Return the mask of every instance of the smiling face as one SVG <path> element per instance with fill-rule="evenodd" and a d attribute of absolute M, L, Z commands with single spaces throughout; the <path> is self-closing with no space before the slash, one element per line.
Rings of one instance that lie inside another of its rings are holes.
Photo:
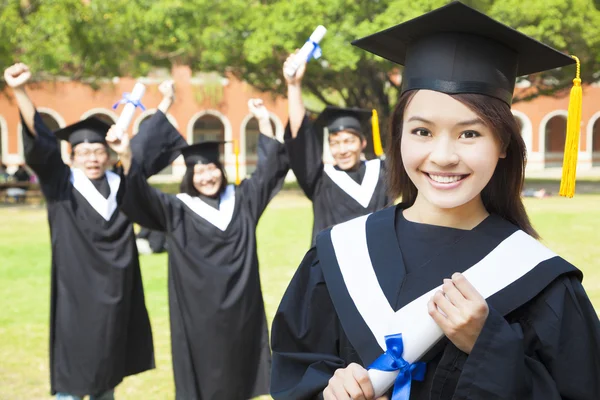
<path fill-rule="evenodd" d="M 344 171 L 353 169 L 361 162 L 361 155 L 366 145 L 366 140 L 355 133 L 347 131 L 340 131 L 329 135 L 329 144 L 331 153 L 337 166 Z"/>
<path fill-rule="evenodd" d="M 193 186 L 201 194 L 210 197 L 216 196 L 220 191 L 223 181 L 223 174 L 220 168 L 213 163 L 207 164 L 198 164 L 194 165 Z"/>
<path fill-rule="evenodd" d="M 102 143 L 88 143 L 84 142 L 76 145 L 73 149 L 72 159 L 73 167 L 77 168 L 83 171 L 85 175 L 88 179 L 101 179 L 110 165 L 110 160 L 107 147 Z"/>
<path fill-rule="evenodd" d="M 437 209 L 447 209 L 460 207 L 473 202 L 481 202 L 480 194 L 492 177 L 499 159 L 505 157 L 498 139 L 492 130 L 481 120 L 477 114 L 462 103 L 448 95 L 434 91 L 422 90 L 415 94 L 409 102 L 404 113 L 402 126 L 401 153 L 404 167 L 408 176 L 417 189 L 417 202 L 425 202 Z"/>

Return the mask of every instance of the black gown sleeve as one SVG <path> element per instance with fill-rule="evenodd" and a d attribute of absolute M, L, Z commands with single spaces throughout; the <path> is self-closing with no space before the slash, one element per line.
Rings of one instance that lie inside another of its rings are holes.
<path fill-rule="evenodd" d="M 312 200 L 317 190 L 322 177 L 324 166 L 322 159 L 323 155 L 322 136 L 317 134 L 313 123 L 305 115 L 296 138 L 292 139 L 289 121 L 287 125 L 284 136 L 284 141 L 290 161 L 290 166 L 297 179 L 299 185 L 302 189 L 307 197 Z"/>
<path fill-rule="evenodd" d="M 34 117 L 34 127 L 36 135 L 32 134 L 21 118 L 23 147 L 26 164 L 34 171 L 38 178 L 42 192 L 48 202 L 62 199 L 67 191 L 66 188 L 69 186 L 70 168 L 62 162 L 61 153 L 57 140 L 53 133 L 47 128 L 37 110 Z"/>
<path fill-rule="evenodd" d="M 466 360 L 453 399 L 483 399 L 488 400 L 511 399 L 552 400 L 585 400 L 600 399 L 600 325 L 597 315 L 578 278 L 566 276 L 558 279 L 528 305 L 517 322 L 510 323 L 492 308 L 485 325 L 472 351 Z"/>
<path fill-rule="evenodd" d="M 142 226 L 156 231 L 167 232 L 173 228 L 174 203 L 178 201 L 174 196 L 163 193 L 149 185 L 147 178 L 141 166 L 133 159 L 129 172 L 126 176 L 122 177 L 123 194 L 120 202 L 120 209 L 130 220 Z"/>
<path fill-rule="evenodd" d="M 132 155 L 132 165 L 128 174 L 124 179 L 126 183 L 124 193 L 120 202 L 122 211 L 134 222 L 152 230 L 164 232 L 172 229 L 173 206 L 178 200 L 173 196 L 163 193 L 149 185 L 146 180 L 151 176 L 159 172 L 171 163 L 180 153 L 177 149 L 184 147 L 187 143 L 162 112 L 158 111 L 142 127 L 142 128 L 130 143 Z"/>
<path fill-rule="evenodd" d="M 184 147 L 188 144 L 185 140 L 164 114 L 158 109 L 149 120 L 145 121 L 141 126 L 139 131 L 132 139 L 130 144 L 132 155 L 138 162 L 145 176 L 149 177 L 158 173 L 169 165 L 178 157 L 180 153 L 172 150 Z"/>
<path fill-rule="evenodd" d="M 284 145 L 277 140 L 260 133 L 258 144 L 258 158 L 257 167 L 252 176 L 241 183 L 240 188 L 243 194 L 243 198 L 250 203 L 250 210 L 253 220 L 257 222 L 266 207 L 270 201 L 279 191 L 283 185 L 286 176 L 289 170 L 289 160 Z"/>
<path fill-rule="evenodd" d="M 297 400 L 322 398 L 322 392 L 337 369 L 346 367 L 346 363 L 340 354 L 340 324 L 328 291 L 314 248 L 308 252 L 288 287 L 275 316 L 272 328 L 272 343 L 273 359 L 271 381 L 271 394 L 274 399 L 292 399 Z"/>

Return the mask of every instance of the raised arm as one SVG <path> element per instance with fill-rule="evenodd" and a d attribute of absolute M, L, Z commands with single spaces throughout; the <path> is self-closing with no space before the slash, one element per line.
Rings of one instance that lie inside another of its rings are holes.
<path fill-rule="evenodd" d="M 4 75 L 7 85 L 13 90 L 22 121 L 22 137 L 25 161 L 38 177 L 43 193 L 48 201 L 59 199 L 65 193 L 65 189 L 69 182 L 70 168 L 63 163 L 56 138 L 43 122 L 32 101 L 26 93 L 25 87 L 31 76 L 29 68 L 24 64 L 18 63 L 6 69 Z"/>
<path fill-rule="evenodd" d="M 163 96 L 163 98 L 159 104 L 158 108 L 162 113 L 166 115 L 168 111 L 174 102 L 175 98 L 175 89 L 173 80 L 168 80 L 161 83 L 158 88 L 160 92 Z"/>
<path fill-rule="evenodd" d="M 111 149 L 116 152 L 122 165 L 124 177 L 119 200 L 120 208 L 131 221 L 153 230 L 164 231 L 169 231 L 172 226 L 173 208 L 176 199 L 153 188 L 148 184 L 146 174 L 142 165 L 133 155 L 130 145 L 128 134 L 118 135 L 118 128 L 114 124 L 107 134 L 106 140 Z"/>
<path fill-rule="evenodd" d="M 24 123 L 32 135 L 36 135 L 34 123 L 34 118 L 36 111 L 34 104 L 26 93 L 25 87 L 31 76 L 31 72 L 28 66 L 22 63 L 17 63 L 6 69 L 4 73 L 4 78 L 8 86 L 12 89 Z"/>
<path fill-rule="evenodd" d="M 291 78 L 284 73 L 284 76 L 286 80 L 288 92 L 288 108 L 290 129 L 292 138 L 296 138 L 301 127 L 306 111 L 302 98 L 302 88 L 301 86 L 306 68 L 306 62 L 304 62 L 297 70 L 296 74 Z M 284 64 L 284 69 L 291 59 L 296 54 L 291 54 Z"/>
<path fill-rule="evenodd" d="M 258 221 L 262 213 L 270 201 L 282 187 L 286 175 L 289 170 L 289 161 L 283 144 L 276 140 L 271 124 L 268 111 L 260 99 L 251 99 L 248 104 L 250 112 L 256 117 L 259 123 L 260 135 L 258 145 L 258 159 L 257 168 L 250 178 L 243 181 L 240 188 L 246 201 L 248 202 L 255 221 Z"/>

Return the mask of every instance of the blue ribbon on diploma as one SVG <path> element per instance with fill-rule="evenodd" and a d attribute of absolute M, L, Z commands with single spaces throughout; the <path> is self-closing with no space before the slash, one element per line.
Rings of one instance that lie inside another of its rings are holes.
<path fill-rule="evenodd" d="M 121 99 L 112 106 L 112 109 L 116 109 L 120 104 L 125 104 L 130 103 L 128 104 L 133 104 L 136 108 L 139 107 L 144 111 L 146 110 L 145 106 L 141 103 L 141 100 L 135 100 L 131 99 L 131 93 L 127 92 L 126 91 L 123 95 L 122 99 Z"/>
<path fill-rule="evenodd" d="M 313 41 L 309 40 L 307 41 L 313 45 L 313 49 L 310 54 L 308 59 L 307 62 L 311 60 L 312 58 L 317 59 L 321 57 L 322 55 L 322 50 L 318 43 L 317 43 Z"/>
<path fill-rule="evenodd" d="M 424 381 L 426 369 L 426 364 L 422 362 L 418 362 L 411 364 L 402 358 L 403 350 L 403 346 L 402 333 L 385 336 L 386 348 L 386 352 L 375 360 L 368 368 L 384 371 L 400 371 L 395 381 L 393 393 L 391 400 L 408 400 L 410 396 L 411 380 Z"/>

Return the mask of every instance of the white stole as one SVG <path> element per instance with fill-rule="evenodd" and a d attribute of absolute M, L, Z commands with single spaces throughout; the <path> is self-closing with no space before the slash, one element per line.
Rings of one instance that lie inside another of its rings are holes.
<path fill-rule="evenodd" d="M 367 215 L 333 227 L 331 231 L 331 240 L 341 273 L 349 294 L 361 316 L 384 352 L 386 350 L 385 335 L 401 333 L 404 345 L 403 358 L 410 363 L 416 362 L 444 336 L 443 332 L 428 313 L 427 304 L 436 291 L 441 289 L 442 284 L 421 296 L 397 311 L 393 310 L 379 284 L 370 258 L 367 245 L 366 226 Z M 524 232 L 519 230 L 507 238 L 481 260 L 462 273 L 484 298 L 488 298 L 522 277 L 542 262 L 557 255 Z M 376 397 L 381 396 L 393 383 L 398 373 L 375 370 L 369 370 L 369 375 L 376 391 Z"/>
<path fill-rule="evenodd" d="M 117 202 L 116 198 L 121 180 L 120 176 L 110 171 L 106 171 L 105 173 L 110 189 L 110 193 L 107 199 L 99 192 L 91 181 L 90 181 L 82 170 L 75 168 L 71 168 L 71 173 L 70 180 L 73 186 L 100 215 L 107 221 L 109 221 L 117 208 Z"/>
<path fill-rule="evenodd" d="M 208 204 L 198 197 L 193 197 L 183 193 L 177 194 L 177 197 L 195 213 L 222 231 L 225 231 L 231 221 L 233 215 L 235 204 L 235 185 L 228 185 L 224 191 L 220 196 L 219 209 L 216 209 Z"/>
<path fill-rule="evenodd" d="M 381 160 L 377 159 L 366 161 L 366 169 L 364 177 L 360 185 L 350 177 L 347 172 L 335 169 L 333 165 L 327 163 L 324 167 L 324 171 L 343 191 L 356 200 L 359 204 L 365 208 L 367 208 L 371 200 L 379 180 L 381 165 Z"/>

